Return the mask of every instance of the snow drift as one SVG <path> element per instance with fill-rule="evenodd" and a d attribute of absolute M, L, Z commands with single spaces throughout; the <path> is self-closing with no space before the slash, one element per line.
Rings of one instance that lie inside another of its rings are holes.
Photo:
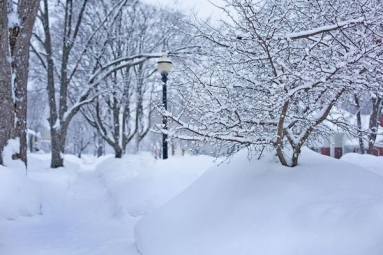
<path fill-rule="evenodd" d="M 142 255 L 210 255 L 214 254 L 225 255 L 260 254 L 264 255 L 279 254 L 288 255 L 359 254 L 379 255 L 383 253 L 383 178 L 352 164 L 320 155 L 305 148 L 300 159 L 300 165 L 294 168 L 283 167 L 271 157 L 266 157 L 258 161 L 247 161 L 247 151 L 242 151 L 233 157 L 230 164 L 213 167 L 181 194 L 162 207 L 148 214 L 139 221 L 135 229 L 136 244 Z"/>
<path fill-rule="evenodd" d="M 212 157 L 206 156 L 194 156 L 172 157 L 167 160 L 157 160 L 148 153 L 142 153 L 139 155 L 126 155 L 121 159 L 109 158 L 97 166 L 96 170 L 104 182 L 111 199 L 114 203 L 116 215 L 121 216 L 127 214 L 136 217 L 141 216 L 163 205 L 177 195 L 197 179 L 209 168 L 214 164 Z"/>
<path fill-rule="evenodd" d="M 343 160 L 354 164 L 362 167 L 378 175 L 383 176 L 383 157 L 378 157 L 373 155 L 352 153 L 349 153 L 342 156 L 341 160 Z"/>
<path fill-rule="evenodd" d="M 39 186 L 35 183 L 26 177 L 25 170 L 20 171 L 16 169 L 11 169 L 0 165 L 0 220 L 3 219 L 13 220 L 20 216 L 30 216 L 42 213 L 40 212 L 42 203 L 41 190 Z"/>

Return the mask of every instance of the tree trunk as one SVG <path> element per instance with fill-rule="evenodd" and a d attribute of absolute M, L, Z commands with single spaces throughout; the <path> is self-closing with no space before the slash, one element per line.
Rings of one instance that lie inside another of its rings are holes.
<path fill-rule="evenodd" d="M 41 16 L 45 37 L 44 46 L 47 56 L 46 54 L 47 65 L 46 69 L 47 73 L 47 90 L 49 101 L 49 116 L 48 121 L 50 125 L 51 133 L 51 148 L 52 152 L 51 159 L 51 168 L 56 168 L 63 167 L 63 159 L 61 155 L 63 149 L 61 143 L 61 126 L 58 131 L 56 125 L 59 120 L 57 112 L 56 97 L 55 83 L 54 74 L 54 64 L 52 56 L 53 52 L 50 30 L 49 17 L 48 0 L 44 0 L 44 11 Z"/>
<path fill-rule="evenodd" d="M 298 148 L 295 148 L 293 153 L 291 163 L 291 167 L 294 167 L 298 165 L 298 162 L 299 156 L 301 152 L 301 148 L 300 147 L 296 147 Z"/>
<path fill-rule="evenodd" d="M 283 152 L 283 143 L 284 131 L 283 127 L 286 114 L 288 109 L 289 103 L 289 101 L 286 101 L 283 106 L 281 116 L 279 119 L 277 133 L 277 138 L 275 143 L 274 146 L 276 149 L 276 153 L 279 159 L 281 164 L 285 166 L 289 166 L 288 162 L 287 162 Z"/>
<path fill-rule="evenodd" d="M 115 146 L 114 148 L 115 152 L 115 158 L 122 158 L 123 152 L 123 151 L 119 146 Z"/>
<path fill-rule="evenodd" d="M 362 127 L 361 114 L 361 110 L 358 96 L 355 93 L 354 97 L 357 108 L 358 106 L 358 111 L 356 115 L 357 119 L 358 137 L 360 150 L 361 154 L 365 154 L 365 149 L 363 139 Z"/>
<path fill-rule="evenodd" d="M 175 154 L 175 142 L 173 138 L 171 141 L 171 153 L 173 157 Z"/>
<path fill-rule="evenodd" d="M 61 155 L 65 153 L 65 144 L 67 133 L 68 128 L 70 120 L 69 117 L 66 122 L 61 123 L 61 124 L 59 128 L 55 127 L 51 127 L 52 132 L 51 130 L 52 139 L 51 144 L 52 142 L 52 155 L 51 168 L 54 168 L 63 167 L 63 159 Z"/>
<path fill-rule="evenodd" d="M 378 131 L 379 117 L 381 110 L 382 98 L 378 97 L 372 99 L 373 106 L 372 107 L 372 113 L 370 116 L 369 128 L 368 141 L 368 149 L 367 154 L 372 154 Z"/>
<path fill-rule="evenodd" d="M 52 151 L 51 164 L 51 168 L 56 168 L 63 167 L 64 165 L 63 159 L 61 155 L 63 150 L 60 137 L 59 130 L 58 132 L 55 128 L 51 128 L 51 143 Z"/>
<path fill-rule="evenodd" d="M 104 142 L 102 137 L 99 131 L 98 131 L 94 133 L 95 140 L 94 143 L 96 146 L 96 153 L 97 157 L 101 157 L 103 154 L 103 142 Z"/>
<path fill-rule="evenodd" d="M 31 153 L 34 152 L 34 145 L 35 141 L 34 138 L 35 140 L 34 136 L 30 135 L 28 135 L 29 137 L 29 149 Z"/>
<path fill-rule="evenodd" d="M 134 154 L 138 154 L 139 150 L 140 140 L 139 132 L 136 132 L 136 134 L 134 138 Z"/>
<path fill-rule="evenodd" d="M 59 96 L 56 98 L 57 90 L 56 92 L 57 87 L 55 83 L 55 77 L 54 73 L 55 69 L 55 64 L 53 60 L 53 50 L 49 21 L 49 11 L 48 0 L 44 0 L 43 10 L 41 12 L 40 18 L 43 26 L 45 38 L 44 43 L 46 61 L 47 81 L 47 90 L 49 101 L 49 122 L 51 130 L 51 141 L 52 151 L 51 168 L 63 167 L 63 160 L 60 155 L 64 153 L 67 131 L 71 118 L 78 112 L 79 108 L 75 108 L 71 112 L 67 112 L 68 108 L 67 102 L 68 98 L 68 85 L 70 84 L 70 80 L 68 77 L 68 65 L 71 51 L 79 31 L 79 29 L 86 4 L 87 4 L 88 0 L 84 0 L 78 17 L 76 23 L 72 25 L 72 0 L 66 1 L 63 31 L 63 41 L 61 53 L 61 58 L 59 78 Z"/>
<path fill-rule="evenodd" d="M 14 78 L 15 104 L 15 115 L 16 119 L 14 135 L 20 139 L 20 148 L 19 152 L 20 158 L 27 166 L 27 123 L 27 89 L 29 65 L 29 45 L 33 27 L 39 6 L 40 0 L 24 0 L 18 8 L 18 15 L 21 23 L 13 27 L 10 31 L 9 38 L 10 36 L 10 46 L 12 58 L 12 66 Z"/>
<path fill-rule="evenodd" d="M 103 154 L 103 147 L 104 146 L 100 145 L 99 146 L 97 149 L 97 157 L 101 157 Z"/>
<path fill-rule="evenodd" d="M 14 119 L 13 110 L 12 90 L 11 75 L 10 55 L 9 48 L 8 29 L 7 6 L 7 0 L 0 0 L 0 100 L 0 110 L 1 114 L 0 123 L 0 164 L 3 165 L 4 164 L 2 154 L 4 148 L 12 135 Z"/>

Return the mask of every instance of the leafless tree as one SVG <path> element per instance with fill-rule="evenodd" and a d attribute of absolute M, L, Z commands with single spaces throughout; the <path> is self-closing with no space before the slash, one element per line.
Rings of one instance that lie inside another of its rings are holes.
<path fill-rule="evenodd" d="M 27 88 L 29 64 L 29 43 L 40 0 L 23 0 L 16 3 L 6 0 L 2 0 L 0 4 L 1 25 L 1 45 L 0 49 L 1 53 L 0 68 L 2 70 L 1 91 L 1 95 L 4 100 L 1 104 L 1 109 L 4 115 L 0 123 L 2 131 L 0 142 L 0 151 L 2 151 L 10 136 L 20 138 L 19 158 L 27 165 L 27 140 L 26 136 L 27 102 Z M 2 156 L 0 154 L 0 163 L 3 163 Z M 13 108 L 8 108 L 11 103 Z M 12 100 L 12 89 L 14 97 Z M 13 17 L 8 20 L 8 16 Z M 12 78 L 9 77 L 11 72 Z"/>
<path fill-rule="evenodd" d="M 104 55 L 113 41 L 119 40 L 120 34 L 112 34 L 116 31 L 114 26 L 124 10 L 134 7 L 137 1 L 133 0 L 103 1 L 92 2 L 87 0 L 77 1 L 68 0 L 57 2 L 55 6 L 47 0 L 43 0 L 39 14 L 39 23 L 34 34 L 33 50 L 47 74 L 47 89 L 49 101 L 49 124 L 51 129 L 52 145 L 52 156 L 51 167 L 54 168 L 63 166 L 63 160 L 60 154 L 64 152 L 68 126 L 71 120 L 83 106 L 99 99 L 100 95 L 110 92 L 110 87 L 105 90 L 100 86 L 105 82 L 110 82 L 116 74 L 141 64 L 152 58 L 160 57 L 161 53 L 149 53 L 142 51 L 133 52 L 129 51 L 120 51 L 117 47 L 115 55 L 108 55 L 108 59 Z M 53 26 L 56 32 L 53 34 Z M 51 20 L 55 21 L 51 25 Z"/>
<path fill-rule="evenodd" d="M 3 0 L 0 3 L 0 99 L 0 112 L 2 112 L 2 116 L 0 119 L 0 164 L 3 164 L 2 152 L 12 134 L 14 118 L 13 111 L 12 89 L 11 76 L 10 55 L 9 48 L 8 25 L 8 21 L 7 14 L 8 16 L 7 1 Z"/>
<path fill-rule="evenodd" d="M 332 107 L 340 101 L 345 93 L 366 86 L 366 79 L 380 69 L 382 53 L 382 6 L 379 1 L 372 0 L 360 1 L 317 1 L 269 0 L 265 1 L 247 0 L 228 0 L 226 7 L 221 8 L 231 18 L 231 22 L 223 22 L 218 26 L 201 23 L 195 26 L 199 31 L 199 35 L 211 44 L 206 50 L 206 58 L 201 58 L 200 67 L 189 68 L 189 82 L 183 96 L 188 99 L 188 105 L 183 112 L 175 115 L 162 109 L 160 104 L 157 108 L 177 125 L 170 132 L 173 137 L 205 143 L 211 143 L 219 148 L 234 144 L 254 149 L 260 155 L 265 149 L 274 151 L 282 165 L 293 167 L 297 165 L 302 146 L 314 144 L 318 137 L 327 135 L 332 132 L 327 123 L 340 124 L 343 120 L 330 114 Z M 373 88 L 379 83 L 369 84 Z"/>
<path fill-rule="evenodd" d="M 81 115 L 77 114 L 73 119 L 70 124 L 68 130 L 67 140 L 66 145 L 67 149 L 67 153 L 71 153 L 81 158 L 83 151 L 92 143 L 94 139 L 93 134 L 93 129 Z"/>
<path fill-rule="evenodd" d="M 193 45 L 181 39 L 180 31 L 175 28 L 183 17 L 180 13 L 161 10 L 146 4 L 136 3 L 128 8 L 123 9 L 116 18 L 114 23 L 90 46 L 89 51 L 94 52 L 95 60 L 88 61 L 101 66 L 103 62 L 119 59 L 124 56 L 145 56 L 147 57 L 118 70 L 114 70 L 104 81 L 99 83 L 97 87 L 98 91 L 108 91 L 96 97 L 93 103 L 83 107 L 82 112 L 90 124 L 97 129 L 108 144 L 114 148 L 116 157 L 120 158 L 126 149 L 127 143 L 134 142 L 135 151 L 138 151 L 139 145 L 150 129 L 151 101 L 151 96 L 158 79 L 153 77 L 156 72 L 155 62 L 149 59 L 161 57 L 163 50 L 169 51 L 174 55 L 181 55 Z M 103 19 L 100 13 L 97 18 Z"/>

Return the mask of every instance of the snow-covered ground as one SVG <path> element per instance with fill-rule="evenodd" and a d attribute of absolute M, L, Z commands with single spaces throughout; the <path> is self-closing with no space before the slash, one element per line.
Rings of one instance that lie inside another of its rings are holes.
<path fill-rule="evenodd" d="M 332 254 L 383 255 L 383 163 L 381 158 L 355 154 L 349 154 L 338 160 L 316 154 L 308 150 L 304 150 L 298 167 L 292 169 L 280 166 L 273 157 L 267 156 L 259 161 L 248 161 L 246 151 L 241 151 L 230 160 L 217 167 L 212 158 L 205 156 L 173 157 L 166 161 L 156 160 L 148 154 L 128 155 L 119 160 L 109 156 L 97 158 L 85 155 L 82 160 L 70 155 L 65 156 L 65 168 L 49 169 L 49 155 L 30 154 L 28 176 L 16 163 L 9 168 L 0 166 L 0 255 L 65 255 L 69 254 L 86 255 L 139 255 L 136 246 L 143 255 L 169 255 L 256 254 L 269 255 Z"/>
<path fill-rule="evenodd" d="M 275 157 L 266 157 L 259 161 L 248 162 L 246 151 L 242 151 L 233 158 L 230 164 L 210 169 L 186 190 L 166 205 L 150 213 L 138 222 L 135 229 L 136 240 L 139 251 L 145 255 L 209 255 L 213 254 L 228 255 L 260 254 L 265 255 L 351 255 L 379 255 L 383 254 L 383 178 L 367 170 L 352 164 L 320 155 L 305 148 L 300 159 L 300 165 L 294 168 L 286 168 L 275 162 Z"/>
<path fill-rule="evenodd" d="M 382 156 L 378 157 L 373 155 L 366 155 L 368 154 L 363 155 L 355 153 L 349 153 L 344 155 L 341 159 L 342 160 L 346 161 L 365 168 L 366 169 L 374 173 L 383 177 L 383 158 Z"/>
<path fill-rule="evenodd" d="M 204 156 L 192 157 L 172 158 L 165 162 L 155 159 L 148 154 L 127 156 L 120 160 L 108 156 L 97 159 L 87 156 L 82 160 L 68 154 L 65 158 L 65 168 L 57 169 L 49 169 L 49 155 L 42 155 L 34 154 L 29 156 L 29 169 L 27 178 L 21 169 L 17 170 L 0 167 L 0 255 L 66 255 L 71 254 L 88 255 L 134 255 L 138 254 L 135 245 L 133 233 L 134 226 L 139 218 L 133 216 L 141 216 L 165 203 L 184 189 L 207 169 L 214 164 L 213 158 Z"/>

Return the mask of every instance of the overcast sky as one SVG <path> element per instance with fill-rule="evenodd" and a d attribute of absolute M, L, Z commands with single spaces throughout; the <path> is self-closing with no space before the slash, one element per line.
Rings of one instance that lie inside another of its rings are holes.
<path fill-rule="evenodd" d="M 208 18 L 206 17 L 212 16 L 213 19 L 217 19 L 221 16 L 221 11 L 218 9 L 207 0 L 143 0 L 146 2 L 154 4 L 159 6 L 166 7 L 168 6 L 172 8 L 176 8 L 184 11 L 186 14 L 194 12 L 197 12 L 199 17 L 204 18 Z M 215 3 L 214 4 L 218 5 L 222 5 L 222 0 L 212 0 L 210 1 Z"/>

